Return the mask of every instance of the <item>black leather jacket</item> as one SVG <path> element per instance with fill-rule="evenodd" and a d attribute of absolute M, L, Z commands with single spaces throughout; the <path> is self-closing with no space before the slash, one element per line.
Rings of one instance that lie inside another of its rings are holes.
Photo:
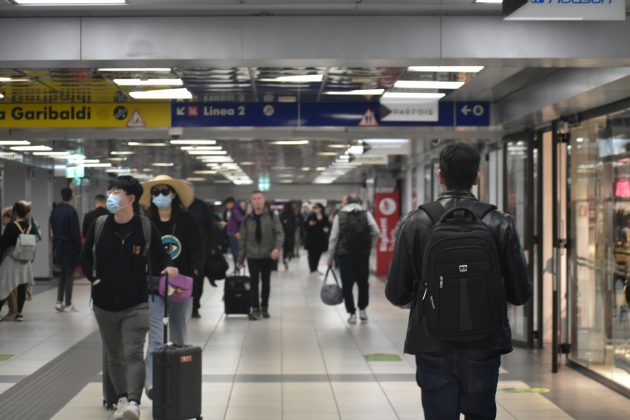
<path fill-rule="evenodd" d="M 426 353 L 457 348 L 450 344 L 436 340 L 429 335 L 421 312 L 419 285 L 423 284 L 421 280 L 424 246 L 433 223 L 424 210 L 416 209 L 402 219 L 397 227 L 396 241 L 386 287 L 386 297 L 394 305 L 411 308 L 404 352 L 412 354 Z M 499 250 L 502 263 L 501 270 L 503 275 L 508 303 L 521 306 L 530 298 L 532 288 L 524 255 L 515 226 L 513 217 L 494 209 L 482 219 L 496 234 L 499 241 Z M 475 343 L 467 343 L 466 348 L 498 350 L 505 354 L 512 351 L 511 332 L 506 312 L 502 330 L 494 336 Z M 477 200 L 470 192 L 446 192 L 439 196 L 438 200 L 446 209 L 465 204 L 466 200 Z"/>

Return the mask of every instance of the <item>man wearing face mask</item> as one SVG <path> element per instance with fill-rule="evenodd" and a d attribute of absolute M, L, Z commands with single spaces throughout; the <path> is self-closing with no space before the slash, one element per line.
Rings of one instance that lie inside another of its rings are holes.
<path fill-rule="evenodd" d="M 120 176 L 111 184 L 107 199 L 106 206 L 111 214 L 100 218 L 89 228 L 81 255 L 81 265 L 86 276 L 92 285 L 93 308 L 106 353 L 107 371 L 117 395 L 117 408 L 113 419 L 138 419 L 140 415 L 139 407 L 145 379 L 144 344 L 149 325 L 149 317 L 147 281 L 147 258 L 164 274 L 172 277 L 178 274 L 177 268 L 171 266 L 170 258 L 163 248 L 160 233 L 148 218 L 138 215 L 138 202 L 144 190 L 137 180 L 129 176 Z"/>

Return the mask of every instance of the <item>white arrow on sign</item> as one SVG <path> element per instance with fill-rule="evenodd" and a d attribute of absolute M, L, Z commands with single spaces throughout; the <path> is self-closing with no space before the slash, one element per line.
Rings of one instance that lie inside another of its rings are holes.
<path fill-rule="evenodd" d="M 178 106 L 176 109 L 176 115 L 179 116 L 185 116 L 186 114 L 186 107 L 184 106 L 185 107 Z"/>
<path fill-rule="evenodd" d="M 474 116 L 479 117 L 483 116 L 485 113 L 485 108 L 482 104 L 477 104 L 472 107 L 472 108 L 467 105 L 465 105 L 460 109 L 461 113 L 465 116 L 467 116 L 472 112 Z"/>

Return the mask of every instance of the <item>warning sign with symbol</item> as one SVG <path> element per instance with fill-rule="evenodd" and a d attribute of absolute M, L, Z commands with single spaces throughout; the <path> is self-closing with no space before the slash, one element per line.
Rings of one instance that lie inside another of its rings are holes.
<path fill-rule="evenodd" d="M 361 126 L 378 126 L 379 124 L 374 112 L 370 109 L 368 109 L 364 114 L 362 119 L 361 120 L 358 125 Z"/>
<path fill-rule="evenodd" d="M 127 127 L 132 128 L 137 128 L 144 127 L 146 126 L 143 119 L 140 114 L 140 113 L 137 109 L 133 111 L 133 112 L 127 123 Z"/>

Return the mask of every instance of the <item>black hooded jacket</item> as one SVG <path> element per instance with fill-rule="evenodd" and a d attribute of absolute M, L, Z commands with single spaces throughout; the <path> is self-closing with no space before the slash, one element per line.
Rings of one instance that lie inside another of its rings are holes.
<path fill-rule="evenodd" d="M 421 290 L 422 260 L 424 253 L 424 245 L 434 224 L 424 210 L 416 209 L 402 219 L 397 229 L 396 241 L 386 287 L 386 296 L 391 303 L 398 306 L 411 308 L 405 346 L 405 353 L 416 354 L 448 350 L 463 347 L 436 340 L 428 333 L 420 304 Z M 501 268 L 508 302 L 515 305 L 522 305 L 530 298 L 532 288 L 524 255 L 515 226 L 513 217 L 494 209 L 481 220 L 494 231 L 499 241 L 498 247 L 502 263 Z M 506 312 L 502 330 L 494 336 L 475 343 L 468 343 L 465 348 L 496 350 L 506 353 L 512 351 L 511 332 Z M 438 201 L 447 209 L 464 205 L 469 200 L 476 200 L 473 194 L 464 192 L 446 192 L 439 196 Z"/>

